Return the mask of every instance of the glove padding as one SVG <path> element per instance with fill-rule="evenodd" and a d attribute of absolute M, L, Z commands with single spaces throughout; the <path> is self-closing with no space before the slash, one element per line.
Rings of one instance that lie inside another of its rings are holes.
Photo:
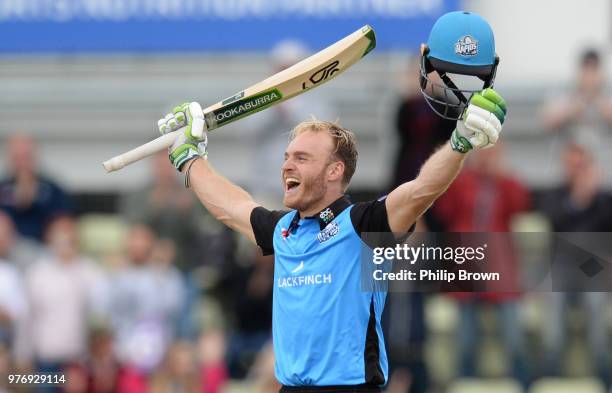
<path fill-rule="evenodd" d="M 158 128 L 161 134 L 165 134 L 171 132 L 184 128 L 178 135 L 176 140 L 169 149 L 169 157 L 172 164 L 180 171 L 185 163 L 197 157 L 207 157 L 207 131 L 202 109 L 199 103 L 195 102 L 190 103 L 184 103 L 174 108 L 173 111 L 158 121 Z"/>
<path fill-rule="evenodd" d="M 450 140 L 451 146 L 454 150 L 462 153 L 466 153 L 474 148 L 487 148 L 493 146 L 498 140 L 506 114 L 506 104 L 503 98 L 491 88 L 487 88 L 480 92 L 474 94 L 471 98 L 468 106 L 464 112 L 462 118 L 457 122 L 457 126 L 452 135 Z"/>

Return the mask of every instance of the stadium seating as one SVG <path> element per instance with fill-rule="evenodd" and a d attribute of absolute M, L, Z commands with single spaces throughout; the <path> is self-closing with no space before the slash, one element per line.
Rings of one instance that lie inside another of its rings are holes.
<path fill-rule="evenodd" d="M 535 382 L 530 389 L 528 393 L 605 393 L 605 389 L 603 385 L 599 380 L 592 378 L 569 379 L 565 378 L 546 378 Z"/>
<path fill-rule="evenodd" d="M 510 379 L 458 379 L 447 389 L 446 393 L 489 393 L 493 392 L 498 393 L 522 393 L 523 391 L 520 385 L 516 382 Z"/>

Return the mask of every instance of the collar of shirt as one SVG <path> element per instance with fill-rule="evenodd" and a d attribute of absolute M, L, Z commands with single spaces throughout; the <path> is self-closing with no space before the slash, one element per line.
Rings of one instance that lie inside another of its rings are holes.
<path fill-rule="evenodd" d="M 315 215 L 311 216 L 304 217 L 304 219 L 318 219 L 319 224 L 321 231 L 340 214 L 344 210 L 351 204 L 349 197 L 347 195 L 343 195 L 328 206 Z M 293 233 L 297 229 L 299 225 L 300 217 L 299 212 L 296 211 L 289 227 L 288 232 Z"/>

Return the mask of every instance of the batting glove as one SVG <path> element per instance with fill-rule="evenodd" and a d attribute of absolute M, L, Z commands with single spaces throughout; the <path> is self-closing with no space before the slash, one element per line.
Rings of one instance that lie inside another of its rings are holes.
<path fill-rule="evenodd" d="M 487 148 L 493 146 L 497 141 L 505 119 L 507 109 L 505 101 L 497 92 L 490 88 L 487 88 L 480 92 L 476 93 L 471 97 L 468 105 L 451 136 L 450 142 L 452 149 L 461 153 L 466 153 L 474 148 Z"/>
<path fill-rule="evenodd" d="M 180 171 L 185 163 L 195 158 L 200 157 L 206 158 L 207 154 L 207 130 L 202 109 L 199 103 L 195 102 L 184 103 L 174 108 L 173 111 L 158 121 L 158 128 L 161 134 L 164 134 L 182 129 L 174 143 L 169 149 L 169 157 L 172 164 Z"/>

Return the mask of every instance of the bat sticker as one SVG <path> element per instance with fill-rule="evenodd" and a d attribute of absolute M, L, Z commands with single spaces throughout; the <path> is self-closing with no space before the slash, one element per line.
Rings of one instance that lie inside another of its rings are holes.
<path fill-rule="evenodd" d="M 328 65 L 312 74 L 309 80 L 313 85 L 307 86 L 307 82 L 302 82 L 302 89 L 305 90 L 323 81 L 332 76 L 336 72 L 340 71 L 339 67 L 338 67 L 340 63 L 338 59 Z"/>
<path fill-rule="evenodd" d="M 213 125 L 217 127 L 263 109 L 282 99 L 282 95 L 278 89 L 273 89 L 262 93 L 236 101 L 232 104 L 206 114 L 206 121 L 208 125 Z"/>

